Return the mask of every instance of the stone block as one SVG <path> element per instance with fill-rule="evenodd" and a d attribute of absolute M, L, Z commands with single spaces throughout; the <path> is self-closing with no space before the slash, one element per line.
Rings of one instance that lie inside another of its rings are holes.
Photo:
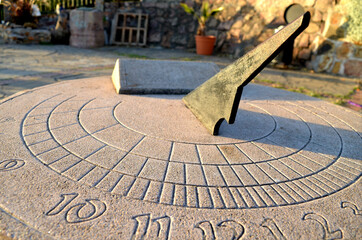
<path fill-rule="evenodd" d="M 301 49 L 303 50 L 299 51 L 298 56 L 299 59 L 307 60 L 310 59 L 311 54 L 311 50 L 309 49 Z"/>
<path fill-rule="evenodd" d="M 103 12 L 94 9 L 82 8 L 78 8 L 80 9 L 75 9 L 70 12 L 70 20 L 69 22 L 71 35 L 70 40 L 70 45 L 76 47 L 89 48 L 96 47 L 100 47 L 104 45 L 104 39 L 103 16 Z"/>
<path fill-rule="evenodd" d="M 323 18 L 323 14 L 318 10 L 315 10 L 313 16 L 312 14 L 312 19 L 310 19 L 314 22 L 321 22 Z"/>
<path fill-rule="evenodd" d="M 317 72 L 323 72 L 328 70 L 331 66 L 333 62 L 333 57 L 329 55 L 319 55 L 321 56 L 317 56 L 316 60 L 315 60 L 317 64 L 314 66 L 314 70 Z"/>
<path fill-rule="evenodd" d="M 305 31 L 307 33 L 315 33 L 320 31 L 320 27 L 315 23 L 311 22 L 308 27 Z"/>
<path fill-rule="evenodd" d="M 336 55 L 338 59 L 345 59 L 349 57 L 352 54 L 353 50 L 353 44 L 348 42 L 344 42 L 338 47 L 337 47 L 336 51 Z"/>
<path fill-rule="evenodd" d="M 216 74 L 219 70 L 218 66 L 214 63 L 202 62 L 172 61 L 150 60 L 122 59 L 118 59 L 116 63 L 112 76 L 113 85 L 118 93 L 139 93 L 143 94 L 166 93 L 175 93 L 179 94 L 184 93 L 188 93 Z"/>
<path fill-rule="evenodd" d="M 361 78 L 362 78 L 362 61 L 360 60 L 349 60 L 345 62 L 344 67 L 344 73 L 348 76 L 356 77 Z"/>
<path fill-rule="evenodd" d="M 341 65 L 342 67 L 341 62 L 337 61 L 334 63 L 334 65 L 331 71 L 333 74 L 339 74 L 341 73 L 340 69 L 341 71 Z"/>
<path fill-rule="evenodd" d="M 310 40 L 310 35 L 308 34 L 301 34 L 301 36 L 299 40 L 298 46 L 303 48 L 307 48 L 309 46 Z"/>
<path fill-rule="evenodd" d="M 361 58 L 362 60 L 362 47 L 360 46 L 356 46 L 355 52 L 354 55 L 356 58 Z"/>
<path fill-rule="evenodd" d="M 325 40 L 318 48 L 317 53 L 319 55 L 334 51 L 335 46 L 334 42 L 333 42 L 329 40 Z"/>
<path fill-rule="evenodd" d="M 148 39 L 149 42 L 154 42 L 152 43 L 159 42 L 161 41 L 161 33 L 159 32 L 152 32 L 154 33 L 150 33 Z"/>

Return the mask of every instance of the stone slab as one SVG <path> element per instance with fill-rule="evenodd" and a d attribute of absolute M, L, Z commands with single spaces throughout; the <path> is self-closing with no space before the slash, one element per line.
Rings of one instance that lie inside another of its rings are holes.
<path fill-rule="evenodd" d="M 14 95 L 0 101 L 0 237 L 27 239 L 351 239 L 361 239 L 361 188 L 362 156 L 360 151 L 362 126 L 361 114 L 303 95 L 251 84 L 245 87 L 234 125 L 221 124 L 219 136 L 212 136 L 182 104 L 182 95 L 134 95 L 116 94 L 109 77 L 102 77 L 61 82 Z"/>
<path fill-rule="evenodd" d="M 166 93 L 183 94 L 191 91 L 213 76 L 219 71 L 219 67 L 214 63 L 207 62 L 181 61 L 151 60 L 129 59 L 118 59 L 116 63 L 112 76 L 112 80 L 117 93 L 149 94 L 161 94 Z"/>

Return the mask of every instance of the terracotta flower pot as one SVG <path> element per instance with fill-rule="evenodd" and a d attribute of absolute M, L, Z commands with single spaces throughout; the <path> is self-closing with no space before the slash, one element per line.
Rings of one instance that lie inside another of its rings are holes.
<path fill-rule="evenodd" d="M 202 55 L 212 55 L 216 38 L 215 36 L 203 36 L 197 35 L 195 36 L 196 44 L 196 50 L 197 54 Z"/>

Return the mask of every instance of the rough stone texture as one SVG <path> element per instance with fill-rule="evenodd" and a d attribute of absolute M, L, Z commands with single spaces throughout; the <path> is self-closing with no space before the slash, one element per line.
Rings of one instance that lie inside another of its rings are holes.
<path fill-rule="evenodd" d="M 9 25 L 11 26 L 0 25 L 0 37 L 3 38 L 6 43 L 12 43 L 10 44 L 17 43 L 33 44 L 46 43 L 50 43 L 51 41 L 51 33 L 49 30 L 45 29 L 38 29 L 24 28 L 18 25 Z"/>
<path fill-rule="evenodd" d="M 211 136 L 182 104 L 180 96 L 166 95 L 151 96 L 121 95 L 114 93 L 110 77 L 70 81 L 36 89 L 11 97 L 0 102 L 0 180 L 1 234 L 12 238 L 61 239 L 231 239 L 236 235 L 246 239 L 340 239 L 361 239 L 360 225 L 362 156 L 359 147 L 361 143 L 361 115 L 307 96 L 255 85 L 248 85 L 239 106 L 238 116 L 234 125 L 222 124 L 220 137 Z"/>
<path fill-rule="evenodd" d="M 353 45 L 352 43 L 344 42 L 336 49 L 336 54 L 338 59 L 345 59 L 349 57 L 352 53 L 353 49 Z"/>
<path fill-rule="evenodd" d="M 215 63 L 199 62 L 175 61 L 145 60 L 124 59 L 118 59 L 114 68 L 112 76 L 112 80 L 117 93 L 152 93 L 169 93 L 182 94 L 187 93 L 194 89 L 219 72 L 219 68 Z"/>
<path fill-rule="evenodd" d="M 362 77 L 362 60 L 356 61 L 358 60 L 347 60 L 344 65 L 344 73 L 349 76 L 360 77 Z"/>
<path fill-rule="evenodd" d="M 229 0 L 227 1 L 217 0 L 208 1 L 216 7 L 223 5 L 224 9 L 216 19 L 212 18 L 206 23 L 207 27 L 207 33 L 215 35 L 217 38 L 215 53 L 221 53 L 229 55 L 235 58 L 239 58 L 251 49 L 272 35 L 275 29 L 285 24 L 283 17 L 284 12 L 287 7 L 294 3 L 301 4 L 304 8 L 312 13 L 312 22 L 310 26 L 307 30 L 310 34 L 320 34 L 325 21 L 324 16 L 327 16 L 328 9 L 335 7 L 335 1 L 328 1 L 304 0 L 283 0 L 279 1 L 269 0 Z M 151 45 L 160 46 L 170 48 L 178 48 L 182 47 L 195 48 L 194 36 L 197 30 L 197 22 L 192 16 L 185 14 L 183 10 L 178 4 L 182 1 L 175 0 L 169 1 L 155 0 L 153 1 L 143 1 L 140 6 L 133 9 L 134 11 L 141 10 L 149 15 L 151 20 L 150 28 L 150 32 L 148 40 Z M 296 45 L 295 63 L 304 63 L 306 59 L 307 54 L 297 54 L 306 48 L 310 48 L 310 42 L 305 39 L 301 43 L 302 46 Z M 190 6 L 198 9 L 201 1 L 192 1 L 190 0 L 185 2 Z M 317 11 L 314 7 L 316 3 L 318 7 Z"/>
<path fill-rule="evenodd" d="M 71 35 L 70 38 L 70 45 L 72 46 L 86 48 L 100 47 L 104 45 L 104 38 L 103 17 L 103 13 L 97 10 L 92 9 L 80 8 L 79 9 L 75 9 L 70 12 L 70 18 L 69 22 Z"/>
<path fill-rule="evenodd" d="M 357 77 L 361 78 L 362 76 L 361 65 L 362 67 L 362 58 L 359 52 L 361 47 L 352 43 L 319 37 L 319 38 L 314 41 L 314 47 L 311 61 L 308 63 L 313 70 L 317 72 L 325 72 L 353 77 Z"/>

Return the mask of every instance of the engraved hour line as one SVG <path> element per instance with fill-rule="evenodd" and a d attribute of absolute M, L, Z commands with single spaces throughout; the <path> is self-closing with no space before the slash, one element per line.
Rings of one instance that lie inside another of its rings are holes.
<path fill-rule="evenodd" d="M 247 203 L 245 199 L 247 198 L 244 199 L 238 188 L 236 188 L 236 190 L 241 198 L 242 198 L 244 202 L 246 207 L 248 208 L 252 208 L 252 206 L 250 207 Z M 251 200 L 253 202 L 254 206 L 258 206 L 258 205 L 255 201 L 251 196 L 249 192 L 245 190 L 247 189 L 245 188 L 243 188 L 247 195 Z"/>
<path fill-rule="evenodd" d="M 287 186 L 289 190 L 290 189 L 293 190 L 291 191 L 295 193 L 296 192 L 289 187 L 289 186 L 284 183 L 285 184 L 278 184 L 274 185 L 277 186 L 281 189 L 283 193 L 288 195 L 288 196 L 296 203 L 300 202 L 292 196 L 286 189 Z"/>
<path fill-rule="evenodd" d="M 299 187 L 299 185 L 303 185 L 303 187 L 304 187 L 315 193 L 316 195 L 323 196 L 317 192 L 310 187 L 311 186 L 306 185 L 303 181 L 307 181 L 311 183 L 308 179 L 302 179 L 300 180 L 295 182 L 295 185 L 296 183 Z"/>
<path fill-rule="evenodd" d="M 124 195 L 127 196 L 134 185 L 136 181 L 136 180 L 146 164 L 148 160 L 148 158 L 147 158 L 141 167 L 141 169 L 139 171 L 136 175 L 137 176 L 132 178 L 134 178 L 132 183 L 131 183 L 129 187 L 125 193 Z"/>
<path fill-rule="evenodd" d="M 236 200 L 229 187 L 226 188 L 226 189 L 228 192 L 231 198 L 234 203 L 234 204 L 236 207 L 237 209 L 238 207 L 238 205 Z"/>
<path fill-rule="evenodd" d="M 298 194 L 301 198 L 304 201 L 308 201 L 308 199 L 313 199 L 313 197 L 302 189 L 297 185 L 293 182 L 292 183 L 288 183 L 288 186 L 292 189 L 293 189 L 295 193 L 299 193 Z"/>
<path fill-rule="evenodd" d="M 353 169 L 357 168 L 357 171 L 361 172 L 362 170 L 362 165 L 358 164 L 358 162 L 356 164 L 356 161 L 361 161 L 362 162 L 361 160 L 353 160 L 353 161 L 347 158 L 343 158 L 343 159 L 344 160 L 339 162 L 346 166 L 348 166 L 348 167 Z M 352 165 L 355 165 L 353 168 Z M 348 164 L 346 163 L 349 162 Z"/>
<path fill-rule="evenodd" d="M 267 193 L 263 187 L 264 186 L 259 186 L 254 188 L 258 189 L 262 189 L 260 190 L 265 193 L 266 196 L 270 198 L 270 199 L 273 203 L 274 206 L 278 206 L 278 205 L 274 200 L 271 195 Z M 262 197 L 261 193 L 260 196 L 261 197 Z"/>
<path fill-rule="evenodd" d="M 29 147 L 42 143 L 47 141 L 54 140 L 51 138 L 43 140 L 41 140 L 41 141 L 30 144 L 28 144 Z"/>
<path fill-rule="evenodd" d="M 208 185 L 209 185 L 204 171 L 204 167 L 201 161 L 200 153 L 199 150 L 198 145 L 195 144 L 196 154 L 197 152 L 197 157 L 199 161 L 199 162 L 202 172 L 204 180 L 204 181 L 208 187 Z"/>
<path fill-rule="evenodd" d="M 268 174 L 260 167 L 259 166 L 256 162 L 254 165 L 255 166 L 262 172 L 274 183 L 276 183 L 272 177 Z M 248 158 L 253 162 L 254 162 L 247 154 L 243 152 L 246 157 L 247 155 L 247 159 Z M 252 140 L 251 143 L 255 145 Z M 261 185 L 258 181 L 256 182 L 260 184 L 258 185 Z M 272 165 L 271 167 L 275 169 Z M 286 177 L 289 181 L 290 179 Z M 273 156 L 270 154 L 269 154 L 269 155 Z M 241 152 L 241 149 L 240 150 Z"/>
<path fill-rule="evenodd" d="M 336 191 L 342 187 L 332 181 L 321 175 L 321 173 L 320 173 L 313 176 L 316 178 L 318 178 L 319 181 L 326 185 L 330 188 Z M 331 184 L 327 184 L 328 182 L 333 183 Z M 325 180 L 323 182 L 321 179 L 321 178 Z M 333 185 L 337 186 L 337 187 L 336 189 Z M 334 188 L 331 187 L 333 186 Z"/>
<path fill-rule="evenodd" d="M 344 183 L 344 185 L 348 184 L 348 182 L 347 182 L 341 178 L 339 176 L 340 176 L 344 177 L 343 176 L 337 173 L 330 174 L 332 173 L 329 172 L 333 171 L 334 172 L 333 170 L 329 169 L 327 169 L 327 170 L 321 173 L 322 175 L 322 173 L 327 175 L 329 176 L 333 176 L 338 179 L 342 182 Z M 340 175 L 338 176 L 336 175 Z"/>
<path fill-rule="evenodd" d="M 67 167 L 67 168 L 60 172 L 60 173 L 64 173 L 65 172 L 71 168 L 77 165 L 81 162 L 82 162 L 82 159 L 80 159 L 80 160 L 73 164 Z"/>
<path fill-rule="evenodd" d="M 144 196 L 145 197 L 150 185 L 150 182 L 152 181 L 148 180 L 147 179 L 147 183 L 143 192 L 139 199 L 142 200 L 144 200 Z"/>
<path fill-rule="evenodd" d="M 239 146 L 235 144 L 236 148 L 250 160 L 252 162 L 249 164 L 254 164 L 257 162 L 253 161 L 253 159 L 246 154 Z M 250 141 L 251 145 L 253 142 L 254 141 Z"/>
<path fill-rule="evenodd" d="M 83 158 L 86 159 L 90 157 L 98 152 L 107 146 L 105 143 L 104 145 L 97 149 L 92 152 Z"/>
<path fill-rule="evenodd" d="M 187 205 L 187 192 L 186 185 L 183 186 L 184 194 L 184 205 L 182 206 L 186 207 Z"/>
<path fill-rule="evenodd" d="M 284 198 L 280 192 L 281 191 L 282 191 L 282 193 L 286 195 L 290 198 L 295 202 L 296 202 L 294 198 L 292 198 L 292 196 L 281 188 L 279 185 L 275 184 L 276 185 L 270 185 L 271 188 L 286 202 L 287 205 L 290 202 L 286 200 L 285 197 Z M 280 190 L 277 190 L 277 186 L 280 189 Z"/>
<path fill-rule="evenodd" d="M 44 165 L 48 166 L 56 162 L 57 162 L 62 159 L 70 155 L 70 153 L 67 153 L 67 154 L 51 162 L 47 164 Z M 36 156 L 42 155 L 40 154 Z"/>
<path fill-rule="evenodd" d="M 24 125 L 25 121 L 31 112 L 37 107 L 50 99 L 55 98 L 55 97 L 60 95 L 62 94 L 58 94 L 56 95 L 55 95 L 44 100 L 40 102 L 33 107 L 27 112 L 20 125 L 20 131 L 22 135 L 22 138 L 23 142 L 28 150 L 29 151 L 32 153 L 32 152 L 28 146 L 26 144 L 24 137 L 25 137 L 24 132 Z M 34 156 L 36 155 L 34 154 L 33 154 Z"/>
<path fill-rule="evenodd" d="M 304 201 L 306 201 L 306 199 L 305 199 L 295 190 L 290 186 L 289 185 L 288 183 L 285 183 L 281 186 L 280 184 L 279 186 L 284 189 L 286 189 L 286 187 L 297 196 Z M 292 198 L 294 199 L 297 201 L 295 202 L 300 202 L 300 201 L 295 199 L 296 198 Z"/>
<path fill-rule="evenodd" d="M 164 173 L 164 177 L 163 175 L 162 182 L 164 182 L 165 181 L 168 170 L 169 164 L 170 161 L 174 150 L 174 142 L 171 142 L 171 146 L 168 159 L 166 162 L 166 167 Z"/>
<path fill-rule="evenodd" d="M 200 207 L 198 194 L 198 190 L 197 187 L 194 187 L 195 195 L 195 202 L 196 206 L 194 207 L 199 208 Z"/>
<path fill-rule="evenodd" d="M 303 193 L 307 195 L 312 199 L 313 199 L 313 196 L 312 196 L 307 192 L 295 183 L 297 181 L 293 181 L 288 183 L 295 185 L 294 186 L 302 192 L 300 193 Z"/>
<path fill-rule="evenodd" d="M 112 170 L 124 160 L 122 159 L 125 159 L 131 152 L 131 151 L 135 148 L 144 140 L 146 136 L 144 136 L 133 146 L 132 146 L 130 150 L 116 163 L 111 169 Z"/>
<path fill-rule="evenodd" d="M 318 108 L 318 111 L 322 111 L 327 114 L 333 117 L 343 123 L 349 127 L 361 138 L 362 138 L 362 137 L 359 132 L 358 130 L 357 130 L 352 126 L 348 123 L 346 122 L 342 119 L 331 113 L 326 111 L 321 108 Z M 307 105 L 312 108 L 316 109 L 316 107 L 306 103 L 303 104 Z M 359 117 L 361 116 L 356 113 L 352 112 L 354 114 Z M 350 114 L 350 112 L 347 113 Z"/>
<path fill-rule="evenodd" d="M 115 182 L 113 186 L 109 188 L 111 189 L 107 190 L 110 192 L 114 192 L 113 191 L 118 184 L 120 182 L 124 175 L 122 174 L 121 173 L 119 179 Z"/>
<path fill-rule="evenodd" d="M 357 167 L 355 166 L 351 166 L 346 163 L 345 160 L 352 163 L 349 164 L 354 164 L 358 166 L 359 169 L 360 167 L 360 166 L 354 162 L 353 162 L 350 160 L 346 158 L 343 158 L 343 161 L 339 161 L 338 163 L 342 164 L 348 167 L 353 169 Z M 336 166 L 348 172 L 351 172 L 346 169 L 344 169 L 339 166 Z M 360 169 L 357 170 L 360 171 Z"/>
<path fill-rule="evenodd" d="M 135 183 L 136 179 L 137 178 L 133 177 L 133 181 L 132 182 L 125 193 L 122 195 L 127 196 L 128 195 L 131 189 Z"/>
<path fill-rule="evenodd" d="M 234 191 L 239 197 L 244 205 L 244 206 L 248 207 L 248 206 L 246 202 L 241 194 L 237 188 L 232 188 L 234 189 L 233 193 Z"/>
<path fill-rule="evenodd" d="M 42 122 L 40 122 L 28 124 L 23 125 L 25 126 L 25 127 L 37 125 L 46 123 L 46 121 Z"/>
<path fill-rule="evenodd" d="M 274 201 L 272 202 L 274 202 L 276 206 L 288 204 L 288 201 L 272 186 L 274 185 L 270 185 L 270 187 L 274 192 L 277 195 L 286 203 L 284 204 L 277 204 L 276 200 L 273 197 L 273 195 L 265 193 Z M 267 187 L 265 186 L 261 186 L 261 187 L 264 191 L 265 192 L 266 192 L 265 188 Z"/>
<path fill-rule="evenodd" d="M 223 206 L 223 208 L 226 208 L 226 205 L 224 200 L 218 188 L 215 188 L 216 191 L 219 196 L 221 202 Z"/>
<path fill-rule="evenodd" d="M 253 191 L 255 194 L 261 201 L 263 205 L 268 206 L 268 205 L 264 200 L 254 188 L 255 187 L 250 187 L 249 190 L 246 188 L 244 188 L 248 191 L 249 191 L 250 196 L 252 196 L 250 192 Z M 257 204 L 258 206 L 260 205 L 258 204 Z M 256 202 L 255 200 L 254 202 Z"/>
<path fill-rule="evenodd" d="M 207 187 L 205 188 L 208 194 L 210 202 L 211 202 L 211 208 L 215 208 L 214 199 L 213 201 L 212 197 L 209 187 Z"/>
<path fill-rule="evenodd" d="M 335 190 L 331 188 L 327 185 L 323 183 L 318 179 L 317 179 L 313 176 L 311 176 L 310 179 L 313 183 L 321 188 L 325 191 L 327 195 L 329 194 L 330 190 L 327 190 L 324 188 L 325 186 L 333 191 Z M 324 187 L 322 186 L 323 184 L 324 186 Z"/>
<path fill-rule="evenodd" d="M 315 189 L 320 189 L 323 193 L 324 191 L 323 195 L 319 194 L 319 195 L 323 196 L 329 193 L 324 189 L 318 185 L 314 183 L 314 182 L 307 178 L 305 178 L 301 180 L 303 180 L 308 181 L 310 185 L 313 185 L 317 188 Z"/>
<path fill-rule="evenodd" d="M 314 172 L 313 169 L 312 169 L 305 165 L 299 162 L 300 161 L 302 160 L 291 158 L 293 157 L 289 156 L 287 158 L 294 162 L 298 165 L 299 165 L 304 168 L 308 170 L 308 171 L 312 173 Z M 297 155 L 301 155 L 300 153 Z"/>
<path fill-rule="evenodd" d="M 94 98 L 92 99 L 83 105 L 78 109 L 77 118 L 78 123 L 84 131 L 91 135 L 92 137 L 101 142 L 104 143 L 103 141 L 99 139 L 94 136 L 92 136 L 96 133 L 112 127 L 117 125 L 119 124 L 115 123 L 111 125 L 95 131 L 93 132 L 91 132 L 87 131 L 87 130 L 80 121 L 80 113 L 83 111 L 85 111 L 89 109 L 84 109 L 87 105 L 96 99 L 97 98 Z M 119 105 L 122 101 L 118 103 Z M 111 107 L 106 107 L 109 108 L 113 108 Z"/>
<path fill-rule="evenodd" d="M 241 184 L 242 186 L 243 184 L 240 178 L 235 171 L 225 155 L 224 154 L 220 149 L 218 145 L 216 145 L 216 146 L 218 150 L 221 154 L 225 160 L 228 164 L 230 168 L 234 174 L 236 176 L 238 180 Z M 237 144 L 232 144 L 237 148 L 240 152 L 240 149 L 235 145 Z M 219 167 L 218 168 L 219 170 Z M 220 173 L 220 170 L 219 171 Z"/>
<path fill-rule="evenodd" d="M 110 172 L 108 169 L 105 174 L 102 174 L 104 175 L 100 177 L 102 178 L 100 178 L 94 183 L 93 184 L 91 187 L 95 187 L 107 176 Z"/>
<path fill-rule="evenodd" d="M 172 196 L 170 204 L 173 205 L 175 204 L 175 200 L 176 188 L 175 184 L 172 184 Z M 160 201 L 160 197 L 159 195 L 157 203 L 161 202 Z"/>
<path fill-rule="evenodd" d="M 338 158 L 340 157 L 342 152 L 343 146 L 343 141 L 339 133 L 333 125 L 334 124 L 332 124 L 326 119 L 321 117 L 313 112 L 312 112 L 309 110 L 301 106 L 298 106 L 301 108 L 311 113 L 319 118 L 325 122 L 335 131 L 339 138 L 341 147 L 340 151 L 337 157 Z M 337 117 L 336 119 L 338 119 Z"/>
<path fill-rule="evenodd" d="M 227 182 L 226 182 L 224 177 L 222 173 L 219 168 L 219 166 L 216 166 L 217 169 L 221 177 L 223 182 L 225 185 L 226 186 L 228 186 Z"/>
<path fill-rule="evenodd" d="M 320 174 L 314 175 L 315 178 L 318 178 L 319 181 L 326 185 L 330 188 L 334 190 L 335 191 L 336 191 L 341 188 L 341 187 L 332 181 L 328 179 Z M 327 184 L 328 182 L 332 184 Z M 335 187 L 336 185 L 338 187 Z M 333 186 L 334 184 L 335 186 Z"/>
<path fill-rule="evenodd" d="M 80 181 L 82 179 L 96 168 L 96 167 L 94 164 L 88 171 L 77 179 L 77 181 Z"/>
<path fill-rule="evenodd" d="M 245 168 L 245 166 L 241 165 L 239 165 L 243 167 L 243 168 L 256 183 L 260 185 L 260 184 L 255 177 L 251 174 L 247 168 Z M 255 162 L 245 153 L 239 148 L 239 150 L 252 162 L 255 166 Z M 245 185 L 242 181 L 241 183 L 245 186 Z"/>

